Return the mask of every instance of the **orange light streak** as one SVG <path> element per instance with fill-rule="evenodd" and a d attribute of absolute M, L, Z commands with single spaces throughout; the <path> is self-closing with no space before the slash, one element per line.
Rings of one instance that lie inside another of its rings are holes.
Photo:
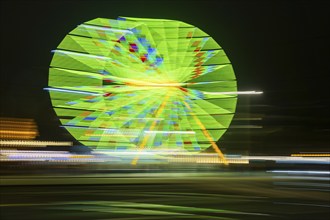
<path fill-rule="evenodd" d="M 200 127 L 201 128 L 203 133 L 207 138 L 210 142 L 212 147 L 218 155 L 220 159 L 220 161 L 224 161 L 222 162 L 226 165 L 228 165 L 228 161 L 227 160 L 216 143 L 212 138 L 208 131 L 207 131 L 205 127 L 198 118 L 193 112 L 189 113 L 191 114 L 196 122 Z M 187 104 L 189 103 L 183 102 L 188 109 L 191 110 L 191 107 Z"/>
<path fill-rule="evenodd" d="M 330 154 L 291 154 L 292 157 L 330 157 Z"/>

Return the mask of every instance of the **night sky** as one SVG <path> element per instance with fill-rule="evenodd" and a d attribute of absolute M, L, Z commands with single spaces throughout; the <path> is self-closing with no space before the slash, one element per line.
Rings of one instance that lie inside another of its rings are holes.
<path fill-rule="evenodd" d="M 257 96 L 239 96 L 235 119 L 246 117 L 262 117 L 261 121 L 248 121 L 234 120 L 231 127 L 219 142 L 225 153 L 237 153 L 257 155 L 266 155 L 275 154 L 286 155 L 299 152 L 322 152 L 329 151 L 330 124 L 329 115 L 330 110 L 329 85 L 330 22 L 329 13 L 330 9 L 324 1 L 252 1 L 181 1 L 177 3 L 173 1 L 93 1 L 1 1 L 1 116 L 12 117 L 32 118 L 36 120 L 40 133 L 39 140 L 74 140 L 60 125 L 52 108 L 48 93 L 42 89 L 48 86 L 48 70 L 52 57 L 51 50 L 55 49 L 67 33 L 83 22 L 99 17 L 114 18 L 119 16 L 174 19 L 195 25 L 213 37 L 224 49 L 233 65 L 238 82 L 239 91 L 254 90 L 263 91 L 264 94 Z M 244 129 L 233 127 L 243 125 L 257 125 L 263 128 Z"/>

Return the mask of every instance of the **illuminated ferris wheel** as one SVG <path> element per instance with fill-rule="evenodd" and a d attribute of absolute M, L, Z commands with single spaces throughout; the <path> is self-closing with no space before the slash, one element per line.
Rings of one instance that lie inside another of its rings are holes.
<path fill-rule="evenodd" d="M 98 18 L 79 25 L 66 36 L 56 49 L 49 70 L 49 91 L 54 109 L 62 124 L 78 141 L 87 146 L 110 149 L 116 151 L 170 151 L 199 152 L 211 146 L 215 149 L 220 156 L 225 160 L 216 143 L 225 132 L 230 124 L 235 111 L 237 99 L 237 88 L 235 75 L 231 64 L 224 51 L 214 39 L 195 26 L 179 21 L 160 19 L 149 19 L 121 17 L 117 19 L 110 19 Z"/>

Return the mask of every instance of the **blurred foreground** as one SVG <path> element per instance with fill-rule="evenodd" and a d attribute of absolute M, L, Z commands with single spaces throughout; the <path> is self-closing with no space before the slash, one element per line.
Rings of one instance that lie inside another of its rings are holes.
<path fill-rule="evenodd" d="M 326 152 L 293 154 L 289 156 L 268 156 L 226 155 L 226 161 L 222 160 L 217 153 L 206 153 L 192 154 L 175 151 L 143 151 L 135 152 L 127 151 L 87 150 L 68 142 L 34 140 L 38 132 L 34 123 L 30 121 L 11 121 L 6 119 L 8 124 L 1 123 L 0 142 L 0 183 L 1 187 L 0 198 L 0 219 L 66 220 L 79 219 L 139 219 L 143 220 L 152 219 L 330 219 L 330 154 Z M 138 163 L 131 164 L 138 157 Z"/>
<path fill-rule="evenodd" d="M 108 169 L 108 172 L 89 174 L 35 174 L 27 176 L 19 175 L 7 175 L 1 177 L 1 219 L 119 219 L 327 219 L 330 215 L 329 171 L 308 171 L 272 170 L 267 172 L 261 171 L 224 171 L 184 172 L 172 172 L 156 170 L 137 170 L 133 173 L 128 170 L 115 173 Z"/>

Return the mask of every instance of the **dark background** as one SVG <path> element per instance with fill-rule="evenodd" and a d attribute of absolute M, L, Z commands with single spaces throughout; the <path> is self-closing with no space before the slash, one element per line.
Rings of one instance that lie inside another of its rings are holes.
<path fill-rule="evenodd" d="M 237 111 L 232 126 L 223 137 L 219 144 L 225 153 L 239 153 L 255 155 L 268 155 L 275 154 L 286 155 L 299 152 L 322 152 L 329 151 L 330 124 L 329 115 L 330 110 L 329 85 L 330 22 L 329 13 L 330 9 L 325 1 L 187 1 L 95 1 L 1 1 L 1 116 L 11 117 L 34 118 L 38 124 L 40 135 L 38 140 L 74 140 L 60 125 L 52 108 L 49 96 L 43 89 L 48 83 L 48 69 L 52 57 L 51 50 L 55 49 L 67 33 L 83 22 L 99 17 L 112 18 L 119 16 L 174 19 L 192 24 L 200 28 L 211 36 L 223 47 L 234 67 L 240 91 L 251 90 L 263 91 L 264 94 L 257 96 L 239 96 Z M 245 117 L 262 117 L 260 121 L 240 121 Z M 257 125 L 263 128 L 236 128 L 243 125 Z"/>

